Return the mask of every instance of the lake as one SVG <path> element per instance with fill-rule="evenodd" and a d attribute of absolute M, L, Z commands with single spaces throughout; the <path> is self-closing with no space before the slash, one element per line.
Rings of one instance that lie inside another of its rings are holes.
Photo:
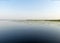
<path fill-rule="evenodd" d="M 0 21 L 0 43 L 60 43 L 60 22 L 56 22 L 44 21 L 35 21 L 37 22 L 33 21 L 24 21 L 26 22 L 22 21 L 24 22 L 20 22 L 6 21 Z"/>

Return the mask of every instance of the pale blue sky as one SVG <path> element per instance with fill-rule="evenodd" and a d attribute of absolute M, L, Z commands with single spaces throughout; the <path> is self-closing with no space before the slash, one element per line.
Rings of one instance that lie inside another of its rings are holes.
<path fill-rule="evenodd" d="M 54 0 L 0 0 L 0 19 L 42 19 L 40 18 L 45 19 L 55 19 L 60 18 L 60 1 Z"/>

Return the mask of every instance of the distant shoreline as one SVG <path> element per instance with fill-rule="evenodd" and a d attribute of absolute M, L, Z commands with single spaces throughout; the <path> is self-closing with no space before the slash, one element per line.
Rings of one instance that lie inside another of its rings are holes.
<path fill-rule="evenodd" d="M 26 20 L 21 20 L 9 19 L 0 19 L 0 21 L 55 21 L 60 21 L 60 20 L 37 20 L 33 19 L 33 20 L 32 19 L 28 20 L 30 19 Z"/>

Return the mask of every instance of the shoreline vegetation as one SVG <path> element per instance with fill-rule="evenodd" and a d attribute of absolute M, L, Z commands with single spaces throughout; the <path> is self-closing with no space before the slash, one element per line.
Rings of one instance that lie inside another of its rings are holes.
<path fill-rule="evenodd" d="M 21 20 L 9 19 L 0 19 L 0 21 L 19 21 L 17 22 L 22 21 L 55 21 L 60 22 L 60 20 L 56 19 L 58 20 L 52 19 L 54 20 L 46 20 L 34 19 L 33 20 L 31 19 Z"/>

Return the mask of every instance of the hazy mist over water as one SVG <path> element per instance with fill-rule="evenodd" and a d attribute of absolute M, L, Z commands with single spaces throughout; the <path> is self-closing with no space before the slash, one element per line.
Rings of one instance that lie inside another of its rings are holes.
<path fill-rule="evenodd" d="M 60 1 L 58 0 L 0 0 L 0 43 L 60 43 Z"/>
<path fill-rule="evenodd" d="M 33 22 L 31 21 L 27 22 L 29 21 L 23 22 L 19 22 L 5 21 L 0 21 L 0 43 L 60 43 L 60 26 L 59 28 L 60 24 L 59 22 L 51 22 L 43 21 Z"/>

